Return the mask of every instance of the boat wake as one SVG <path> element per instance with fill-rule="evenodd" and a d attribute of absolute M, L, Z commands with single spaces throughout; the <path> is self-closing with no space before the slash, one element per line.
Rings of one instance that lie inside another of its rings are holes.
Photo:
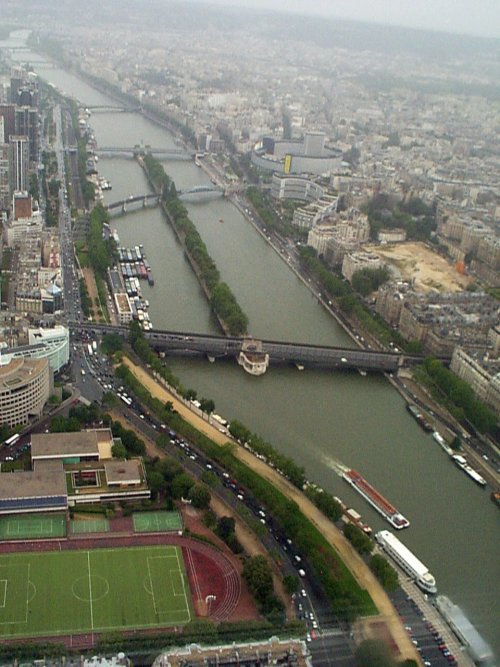
<path fill-rule="evenodd" d="M 340 477 L 347 471 L 349 470 L 348 466 L 344 465 L 343 463 L 338 460 L 328 456 L 322 455 L 322 459 L 326 466 L 332 470 Z"/>

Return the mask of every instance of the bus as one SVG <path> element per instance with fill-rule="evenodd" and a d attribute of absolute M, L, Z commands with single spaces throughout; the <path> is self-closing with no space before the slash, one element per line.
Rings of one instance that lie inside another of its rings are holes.
<path fill-rule="evenodd" d="M 132 403 L 132 401 L 128 396 L 120 394 L 117 394 L 126 405 L 130 406 Z"/>
<path fill-rule="evenodd" d="M 4 441 L 4 444 L 8 447 L 9 447 L 15 444 L 20 438 L 20 434 L 15 434 L 13 435 Z"/>
<path fill-rule="evenodd" d="M 93 349 L 91 344 L 89 343 L 88 342 L 87 347 L 89 356 L 92 356 L 93 354 Z"/>

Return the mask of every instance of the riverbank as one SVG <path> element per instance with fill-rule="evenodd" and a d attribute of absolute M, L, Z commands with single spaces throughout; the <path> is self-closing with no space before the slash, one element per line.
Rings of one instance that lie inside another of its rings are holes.
<path fill-rule="evenodd" d="M 172 392 L 166 384 L 160 383 L 144 369 L 125 357 L 123 361 L 138 381 L 156 398 L 164 403 L 171 401 L 175 410 L 189 423 L 221 447 L 230 442 L 234 446 L 233 453 L 235 457 L 264 479 L 270 483 L 285 496 L 296 503 L 306 518 L 317 528 L 332 547 L 337 552 L 360 586 L 367 590 L 379 611 L 379 620 L 384 623 L 398 647 L 401 659 L 411 658 L 416 659 L 418 655 L 407 634 L 389 598 L 371 571 L 352 546 L 340 532 L 305 495 L 275 470 L 242 447 L 217 427 L 196 414 Z M 372 623 L 373 617 L 366 621 Z"/>

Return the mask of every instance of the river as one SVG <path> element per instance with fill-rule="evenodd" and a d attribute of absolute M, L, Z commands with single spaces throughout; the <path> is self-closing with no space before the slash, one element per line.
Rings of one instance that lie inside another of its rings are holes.
<path fill-rule="evenodd" d="M 498 620 L 500 616 L 500 561 L 498 557 L 499 514 L 487 494 L 453 465 L 431 437 L 423 432 L 404 408 L 404 401 L 382 376 L 361 376 L 355 372 L 316 372 L 289 368 L 271 369 L 261 378 L 248 377 L 235 363 L 174 359 L 169 363 L 184 385 L 197 389 L 198 395 L 214 399 L 217 412 L 230 419 L 237 418 L 305 467 L 308 477 L 355 507 L 375 530 L 389 527 L 338 475 L 339 464 L 357 469 L 410 519 L 411 527 L 398 535 L 435 574 L 439 590 L 461 606 L 498 655 L 500 651 Z M 304 342 L 352 346 L 352 342 L 325 311 L 310 292 L 229 201 L 222 199 L 186 206 L 221 273 L 249 317 L 251 333 L 262 337 Z M 111 223 L 118 231 L 123 245 L 143 244 L 156 281 L 154 287 L 144 286 L 144 296 L 149 300 L 151 318 L 155 327 L 200 332 L 219 332 L 210 310 L 174 235 L 158 209 L 148 209 L 118 218 Z M 138 115 L 125 113 L 94 113 L 90 120 L 99 145 L 131 146 L 140 142 L 161 147 L 174 146 L 172 135 Z M 99 173 L 111 181 L 113 189 L 105 195 L 108 202 L 150 190 L 139 166 L 132 159 L 100 159 Z M 107 104 L 110 99 L 67 71 L 39 66 L 40 75 L 85 105 Z M 171 159 L 163 165 L 180 190 L 209 181 L 207 176 L 194 163 Z M 31 64 L 41 58 L 33 54 Z"/>

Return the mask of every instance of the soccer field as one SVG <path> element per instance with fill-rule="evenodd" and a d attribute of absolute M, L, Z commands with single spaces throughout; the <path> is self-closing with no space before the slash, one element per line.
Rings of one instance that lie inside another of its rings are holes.
<path fill-rule="evenodd" d="M 157 546 L 63 552 L 21 553 L 0 556 L 0 639 L 46 635 L 58 635 L 171 626 L 185 624 L 191 619 L 191 598 L 181 550 L 173 546 Z"/>

